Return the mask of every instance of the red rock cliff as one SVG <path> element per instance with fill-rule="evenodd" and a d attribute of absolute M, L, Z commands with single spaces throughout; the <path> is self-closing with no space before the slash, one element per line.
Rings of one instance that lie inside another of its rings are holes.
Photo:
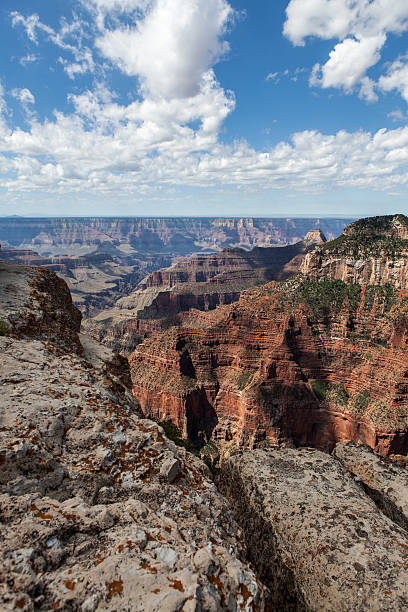
<path fill-rule="evenodd" d="M 130 360 L 134 392 L 145 413 L 161 420 L 170 419 L 182 427 L 186 435 L 196 441 L 212 437 L 226 442 L 234 440 L 238 446 L 252 446 L 265 438 L 273 442 L 292 441 L 296 444 L 313 446 L 328 451 L 339 441 L 355 440 L 364 442 L 384 455 L 406 454 L 408 438 L 408 385 L 407 350 L 408 292 L 388 288 L 347 286 L 341 280 L 321 283 L 296 278 L 283 284 L 272 283 L 245 291 L 238 303 L 220 308 L 212 313 L 202 313 L 198 320 L 188 317 L 183 326 L 169 330 L 156 338 L 147 340 L 135 350 Z"/>

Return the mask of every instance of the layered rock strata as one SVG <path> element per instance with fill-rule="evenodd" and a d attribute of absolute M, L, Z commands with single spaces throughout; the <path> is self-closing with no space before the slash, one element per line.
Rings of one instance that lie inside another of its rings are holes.
<path fill-rule="evenodd" d="M 283 247 L 254 248 L 251 252 L 240 249 L 225 249 L 211 256 L 200 255 L 182 259 L 168 268 L 155 271 L 144 279 L 130 295 L 117 301 L 113 309 L 106 310 L 85 324 L 86 331 L 107 345 L 124 353 L 132 351 L 144 338 L 181 322 L 178 315 L 193 308 L 204 311 L 212 310 L 221 305 L 229 304 L 238 300 L 242 291 L 251 286 L 263 284 L 271 280 L 284 280 L 298 271 L 306 253 L 317 245 L 324 244 L 325 238 L 320 230 L 312 230 L 298 243 Z"/>
<path fill-rule="evenodd" d="M 341 281 L 313 282 L 301 276 L 282 283 L 271 283 L 245 291 L 236 304 L 219 308 L 213 312 L 187 317 L 183 324 L 139 345 L 130 358 L 134 394 L 139 401 L 144 413 L 160 420 L 170 419 L 182 428 L 185 435 L 200 445 L 212 437 L 220 444 L 251 447 L 265 439 L 277 444 L 289 442 L 331 451 L 336 443 L 354 440 L 367 444 L 383 455 L 406 455 L 408 448 L 408 375 L 407 366 L 408 314 L 408 293 L 389 287 L 369 287 L 349 286 Z"/>
<path fill-rule="evenodd" d="M 403 215 L 395 215 L 362 219 L 351 224 L 345 229 L 340 237 L 315 250 L 307 255 L 301 267 L 301 271 L 313 280 L 327 280 L 340 279 L 349 284 L 393 286 L 399 289 L 408 290 L 408 218 Z"/>
<path fill-rule="evenodd" d="M 78 332 L 81 314 L 73 307 L 66 284 L 47 270 L 2 263 L 0 267 L 0 349 L 2 356 L 0 386 L 0 610 L 81 610 L 85 612 L 123 610 L 141 611 L 263 610 L 263 591 L 252 570 L 242 560 L 245 551 L 239 531 L 222 496 L 216 490 L 203 463 L 167 439 L 158 425 L 141 417 L 139 407 L 130 392 L 126 361 Z"/>
<path fill-rule="evenodd" d="M 232 218 L 199 218 L 195 217 L 151 218 L 124 217 L 116 218 L 100 217 L 80 218 L 32 218 L 2 217 L 0 221 L 0 242 L 8 246 L 25 249 L 33 249 L 41 254 L 52 255 L 64 253 L 77 255 L 80 249 L 83 254 L 92 252 L 97 248 L 117 247 L 125 245 L 141 254 L 152 253 L 171 253 L 175 255 L 187 255 L 203 251 L 216 252 L 223 248 L 239 246 L 250 249 L 256 246 L 284 245 L 294 243 L 302 239 L 309 230 L 319 229 L 330 239 L 337 237 L 351 220 L 343 219 L 312 219 Z"/>
<path fill-rule="evenodd" d="M 327 611 L 352 610 L 356 611 L 405 610 L 408 605 L 408 595 L 406 579 L 408 567 L 406 553 L 408 549 L 407 533 L 383 514 L 341 465 L 331 457 L 313 449 L 270 449 L 239 453 L 224 461 L 220 486 L 229 499 L 244 530 L 249 552 L 263 579 L 269 587 L 273 610 Z"/>
<path fill-rule="evenodd" d="M 354 441 L 365 443 L 383 455 L 392 456 L 397 460 L 408 453 L 408 390 L 407 377 L 408 301 L 406 260 L 408 253 L 408 218 L 401 215 L 359 220 L 349 226 L 338 239 L 317 247 L 307 255 L 302 266 L 303 274 L 283 283 L 271 283 L 242 292 L 239 303 L 202 316 L 186 316 L 177 328 L 137 347 L 130 360 L 134 377 L 133 389 L 146 413 L 173 420 L 198 444 L 212 436 L 221 444 L 250 447 L 266 439 L 278 444 L 287 443 L 313 446 L 330 452 L 337 442 Z"/>

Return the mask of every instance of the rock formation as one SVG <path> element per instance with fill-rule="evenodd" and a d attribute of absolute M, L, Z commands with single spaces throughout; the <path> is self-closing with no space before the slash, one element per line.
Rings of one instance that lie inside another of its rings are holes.
<path fill-rule="evenodd" d="M 313 267 L 311 263 L 330 253 L 351 236 L 357 248 L 355 258 L 363 263 L 364 245 L 371 244 L 372 233 L 364 234 L 363 227 L 385 227 L 385 233 L 374 241 L 379 245 L 389 268 L 391 257 L 383 245 L 398 244 L 405 227 L 399 216 L 380 221 L 367 220 L 352 225 L 342 238 L 318 248 L 308 256 L 303 270 L 311 276 L 300 276 L 281 283 L 271 283 L 244 291 L 236 304 L 218 308 L 214 313 L 194 313 L 183 320 L 182 324 L 138 346 L 130 358 L 134 392 L 145 414 L 161 419 L 170 419 L 183 428 L 185 435 L 200 445 L 211 436 L 220 443 L 241 447 L 251 447 L 263 440 L 312 446 L 329 452 L 337 443 L 353 440 L 365 443 L 380 453 L 397 458 L 408 453 L 408 372 L 407 368 L 408 312 L 408 292 L 392 285 L 356 285 L 337 280 L 333 267 L 333 279 L 323 275 L 324 261 Z"/>
<path fill-rule="evenodd" d="M 392 463 L 387 461 L 380 457 L 373 451 L 367 447 L 350 442 L 346 444 L 337 444 L 334 451 L 334 455 L 355 478 L 366 492 L 375 502 L 385 515 L 408 532 L 408 473 Z"/>
<path fill-rule="evenodd" d="M 73 306 L 66 284 L 49 270 L 0 262 L 0 348 L 2 356 L 0 387 L 0 610 L 80 610 L 84 612 L 123 610 L 138 611 L 263 610 L 263 591 L 252 570 L 242 561 L 244 549 L 239 532 L 222 496 L 215 489 L 205 464 L 166 438 L 160 426 L 141 417 L 140 409 L 129 390 L 127 361 L 79 333 L 80 314 Z"/>
<path fill-rule="evenodd" d="M 250 251 L 239 249 L 224 249 L 218 253 L 209 256 L 199 255 L 180 259 L 170 267 L 153 272 L 142 281 L 130 295 L 117 301 L 113 309 L 106 310 L 84 324 L 86 331 L 107 345 L 124 353 L 130 353 L 144 338 L 178 323 L 180 319 L 178 315 L 193 308 L 205 311 L 237 301 L 242 291 L 251 286 L 263 284 L 271 280 L 284 280 L 298 271 L 306 253 L 311 250 L 314 246 L 324 244 L 325 238 L 320 230 L 312 230 L 298 243 L 283 247 L 257 247 Z"/>
<path fill-rule="evenodd" d="M 256 246 L 282 245 L 295 243 L 303 238 L 309 230 L 320 229 L 329 240 L 338 236 L 351 220 L 343 219 L 308 219 L 238 218 L 199 218 L 195 217 L 153 218 L 122 217 L 118 218 L 38 218 L 2 217 L 0 221 L 0 242 L 11 247 L 33 249 L 46 256 L 64 253 L 75 255 L 94 252 L 96 248 L 105 250 L 109 247 L 121 247 L 125 245 L 128 252 L 135 251 L 142 255 L 164 253 L 176 255 L 188 255 L 199 252 L 216 252 L 225 247 L 242 247 L 250 249 Z"/>
<path fill-rule="evenodd" d="M 407 573 L 408 567 L 407 559 L 408 541 L 407 532 L 385 516 L 340 463 L 327 455 L 312 449 L 275 449 L 239 453 L 224 461 L 220 486 L 234 507 L 235 513 L 245 533 L 248 550 L 262 578 L 269 588 L 272 608 L 277 610 L 328 611 L 403 611 L 408 607 Z M 387 468 L 377 459 L 377 472 L 382 474 L 384 479 L 391 478 Z"/>
<path fill-rule="evenodd" d="M 362 219 L 351 224 L 343 232 L 341 236 L 310 253 L 305 259 L 301 267 L 302 272 L 312 279 L 317 280 L 328 280 L 339 279 L 351 284 L 368 285 L 391 285 L 399 289 L 408 289 L 408 218 L 403 215 L 395 215 Z"/>

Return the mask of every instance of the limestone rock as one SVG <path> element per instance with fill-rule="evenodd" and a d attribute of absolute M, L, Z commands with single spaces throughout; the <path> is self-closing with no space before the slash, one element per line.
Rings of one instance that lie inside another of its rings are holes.
<path fill-rule="evenodd" d="M 235 525 L 224 498 L 217 492 L 203 463 L 167 439 L 157 424 L 141 417 L 140 409 L 127 386 L 129 378 L 126 361 L 91 340 L 77 334 L 77 311 L 67 330 L 65 325 L 73 308 L 65 288 L 59 297 L 42 285 L 43 298 L 30 300 L 32 287 L 50 277 L 56 290 L 63 287 L 52 273 L 20 266 L 1 264 L 3 290 L 0 294 L 0 319 L 24 322 L 24 327 L 12 326 L 11 336 L 0 336 L 2 363 L 0 374 L 0 610 L 76 610 L 98 612 L 125 610 L 140 612 L 184 609 L 191 612 L 206 609 L 206 601 L 212 601 L 216 610 L 227 610 L 231 597 L 237 611 L 263 610 L 263 589 L 250 567 L 241 561 L 246 551 L 235 532 Z M 210 545 L 217 567 L 217 583 L 192 562 L 196 551 Z M 243 580 L 237 586 L 228 567 L 237 563 Z M 162 480 L 161 471 L 174 476 L 174 465 L 179 466 L 177 481 Z M 48 305 L 57 297 L 59 301 L 54 320 Z M 39 327 L 30 324 L 30 307 L 34 310 Z M 43 326 L 50 319 L 52 334 Z"/>
<path fill-rule="evenodd" d="M 404 610 L 408 607 L 407 572 L 407 560 L 408 540 L 407 533 L 385 516 L 337 460 L 314 449 L 272 449 L 238 453 L 224 461 L 221 487 L 233 505 L 236 515 L 245 531 L 250 555 L 270 590 L 272 605 L 279 609 L 318 611 L 387 611 Z"/>
<path fill-rule="evenodd" d="M 167 456 L 163 462 L 160 469 L 160 475 L 171 484 L 175 480 L 181 471 L 181 467 L 179 461 L 172 456 Z"/>
<path fill-rule="evenodd" d="M 334 450 L 334 455 L 355 478 L 383 511 L 395 522 L 408 531 L 408 472 L 375 454 L 370 448 L 352 443 L 337 444 Z"/>

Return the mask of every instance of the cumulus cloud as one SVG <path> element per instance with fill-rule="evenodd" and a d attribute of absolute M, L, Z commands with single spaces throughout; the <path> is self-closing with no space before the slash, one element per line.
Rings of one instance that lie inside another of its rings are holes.
<path fill-rule="evenodd" d="M 148 13 L 132 27 L 121 27 L 114 30 L 105 31 L 96 43 L 102 54 L 128 75 L 139 77 L 146 92 L 150 95 L 168 98 L 193 96 L 198 92 L 202 77 L 208 70 L 228 49 L 228 44 L 221 38 L 232 13 L 230 5 L 224 0 L 154 0 Z"/>
<path fill-rule="evenodd" d="M 284 34 L 296 45 L 304 45 L 307 38 L 316 37 L 326 40 L 335 38 L 340 41 L 329 54 L 329 59 L 322 65 L 316 65 L 309 84 L 325 88 L 334 87 L 341 88 L 347 93 L 358 91 L 360 97 L 372 102 L 377 99 L 373 81 L 367 75 L 367 71 L 379 62 L 382 50 L 390 33 L 401 33 L 408 30 L 408 3 L 404 0 L 395 0 L 391 3 L 385 0 L 291 0 L 286 11 L 286 20 L 284 26 Z M 382 84 L 384 90 L 390 86 L 391 80 Z"/>
<path fill-rule="evenodd" d="M 374 103 L 374 102 L 378 101 L 378 96 L 375 90 L 375 82 L 371 79 L 366 76 L 361 79 L 361 85 L 359 93 L 359 98 L 360 98 L 370 103 Z"/>
<path fill-rule="evenodd" d="M 393 190 L 408 185 L 408 128 L 352 133 L 342 131 L 329 135 L 313 131 L 300 132 L 261 153 L 242 141 L 227 145 L 219 138 L 223 123 L 235 105 L 234 94 L 224 90 L 216 78 L 213 67 L 226 51 L 225 32 L 234 10 L 225 0 L 83 0 L 82 5 L 90 7 L 93 21 L 87 34 L 79 17 L 52 30 L 35 15 L 27 17 L 14 13 L 13 24 L 24 28 L 33 45 L 45 40 L 56 45 L 61 51 L 60 63 L 71 78 L 94 69 L 100 58 L 85 36 L 94 36 L 105 63 L 107 58 L 126 74 L 135 77 L 134 86 L 142 85 L 135 95 L 130 88 L 127 102 L 103 83 L 85 90 L 76 89 L 68 97 L 70 112 L 55 111 L 53 118 L 41 121 L 33 113 L 24 127 L 11 127 L 4 99 L 0 88 L 0 166 L 8 174 L 0 179 L 0 188 L 15 192 L 40 190 L 55 193 L 79 192 L 100 194 L 133 195 L 165 191 L 178 186 L 204 187 L 231 186 L 239 189 L 266 188 L 314 191 L 342 187 Z M 387 32 L 396 27 L 394 6 L 379 30 L 372 30 L 369 21 L 361 18 L 363 6 L 383 6 L 378 0 L 372 2 L 325 0 L 291 0 L 284 32 L 295 44 L 302 44 L 308 36 L 334 37 L 339 39 L 325 65 L 316 64 L 313 74 L 314 83 L 322 87 L 341 86 L 347 91 L 355 90 L 364 100 L 375 101 L 377 85 L 365 74 L 378 59 Z M 392 90 L 403 77 L 405 61 L 403 57 L 398 65 L 392 64 L 380 85 L 382 91 Z M 32 93 L 26 88 L 11 92 L 28 110 L 35 104 Z M 299 68 L 293 72 L 271 73 L 268 78 L 273 82 L 282 77 L 297 79 L 305 69 Z M 293 20 L 296 11 L 304 17 L 296 24 Z M 403 13 L 399 13 L 399 28 L 404 27 Z"/>
<path fill-rule="evenodd" d="M 43 122 L 33 119 L 28 129 L 0 129 L 0 157 L 9 169 L 9 177 L 0 179 L 0 186 L 11 191 L 45 190 L 52 192 L 114 193 L 118 195 L 137 194 L 162 190 L 174 186 L 211 187 L 228 185 L 238 188 L 249 187 L 316 191 L 338 187 L 350 187 L 389 191 L 408 185 L 408 128 L 380 130 L 374 134 L 363 132 L 351 133 L 340 131 L 332 136 L 313 131 L 295 133 L 289 141 L 282 141 L 267 151 L 259 152 L 244 142 L 227 145 L 220 143 L 218 136 L 220 126 L 233 105 L 213 76 L 207 76 L 205 85 L 196 96 L 186 99 L 147 99 L 122 106 L 108 89 L 102 86 L 70 97 L 75 111 L 71 114 L 56 113 L 56 119 Z"/>
<path fill-rule="evenodd" d="M 393 62 L 389 67 L 386 75 L 381 76 L 378 84 L 381 89 L 386 92 L 389 92 L 396 89 L 408 103 L 408 59 L 406 56 L 405 58 L 401 58 Z"/>
<path fill-rule="evenodd" d="M 357 83 L 361 82 L 368 68 L 377 63 L 380 58 L 379 52 L 385 41 L 385 35 L 374 36 L 374 37 L 357 40 L 348 38 L 336 45 L 329 55 L 329 59 L 322 67 L 318 66 L 322 76 L 319 79 L 314 68 L 313 85 L 319 85 L 324 88 L 342 86 L 347 93 L 352 92 Z"/>

